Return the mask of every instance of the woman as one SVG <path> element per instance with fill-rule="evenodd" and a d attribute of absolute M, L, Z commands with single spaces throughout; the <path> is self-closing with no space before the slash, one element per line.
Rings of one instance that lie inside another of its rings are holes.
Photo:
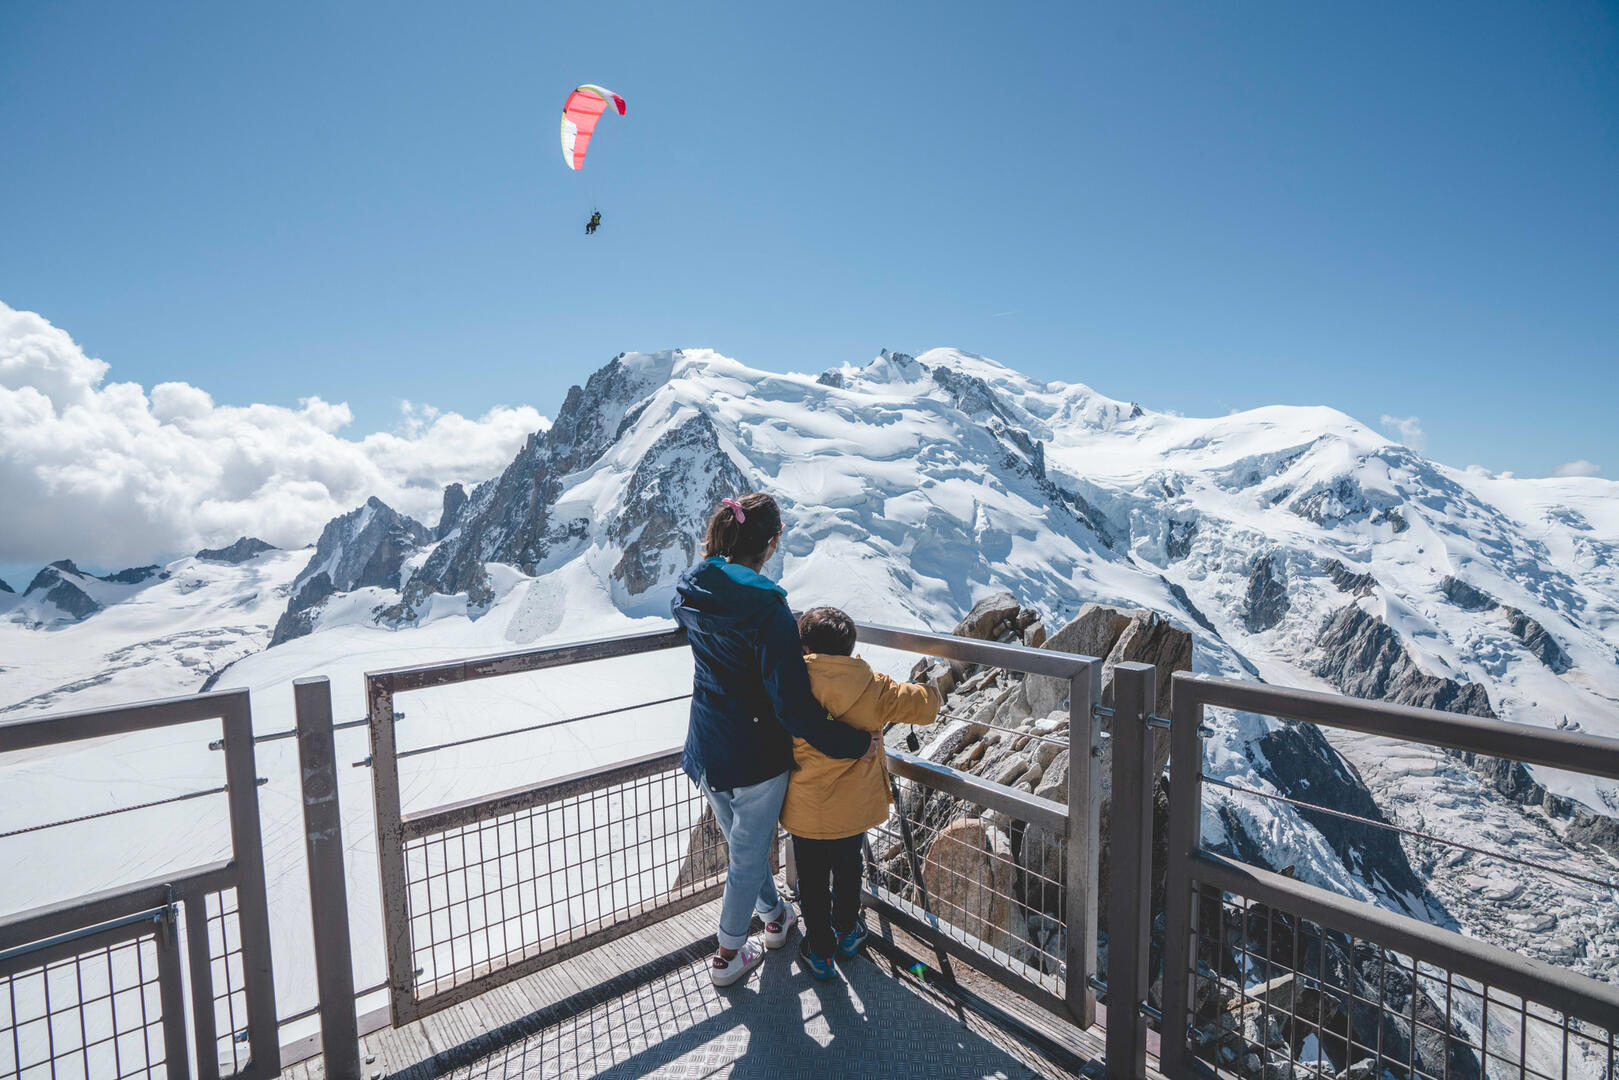
<path fill-rule="evenodd" d="M 872 758 L 880 738 L 832 720 L 812 696 L 796 625 L 783 589 L 760 572 L 777 548 L 783 528 L 778 506 L 768 494 L 725 499 L 709 520 L 704 559 L 681 577 L 671 609 L 677 622 L 687 630 L 695 662 L 691 717 L 681 765 L 707 797 L 729 846 L 729 861 L 711 978 L 720 987 L 739 981 L 761 961 L 764 952 L 747 937 L 755 910 L 765 922 L 765 946 L 778 949 L 785 943 L 792 923 L 792 908 L 779 897 L 768 862 L 793 760 L 792 736 L 801 737 L 830 758 Z"/>

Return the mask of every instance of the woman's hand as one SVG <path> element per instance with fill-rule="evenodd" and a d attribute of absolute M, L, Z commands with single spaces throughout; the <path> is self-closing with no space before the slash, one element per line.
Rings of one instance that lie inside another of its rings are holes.
<path fill-rule="evenodd" d="M 873 760 L 881 750 L 883 744 L 882 737 L 880 732 L 875 732 L 871 734 L 870 743 L 866 752 L 859 760 L 863 762 L 869 762 Z"/>

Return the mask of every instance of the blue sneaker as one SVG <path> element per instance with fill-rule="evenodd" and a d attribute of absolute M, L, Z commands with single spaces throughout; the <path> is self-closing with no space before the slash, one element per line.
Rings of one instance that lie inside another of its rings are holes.
<path fill-rule="evenodd" d="M 836 947 L 837 956 L 844 959 L 853 959 L 866 942 L 869 933 L 863 920 L 857 920 L 853 929 L 839 937 Z"/>
<path fill-rule="evenodd" d="M 818 980 L 827 980 L 836 977 L 836 968 L 831 958 L 818 956 L 809 948 L 808 939 L 801 939 L 798 954 L 800 960 L 811 975 Z"/>

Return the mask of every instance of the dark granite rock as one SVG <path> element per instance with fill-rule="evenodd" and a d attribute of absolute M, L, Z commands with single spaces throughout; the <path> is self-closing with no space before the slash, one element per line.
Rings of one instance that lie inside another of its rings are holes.
<path fill-rule="evenodd" d="M 0 579 L 0 592 L 11 594 L 14 594 L 14 590 L 2 579 Z"/>
<path fill-rule="evenodd" d="M 1316 638 L 1323 654 L 1312 667 L 1315 673 L 1328 679 L 1343 692 L 1358 697 L 1495 718 L 1483 684 L 1465 683 L 1424 673 L 1401 643 L 1396 632 L 1383 621 L 1352 604 L 1340 609 Z"/>
<path fill-rule="evenodd" d="M 1168 524 L 1165 542 L 1166 554 L 1170 560 L 1184 559 L 1189 553 L 1198 529 L 1198 523 L 1195 519 L 1184 521 L 1171 519 Z"/>
<path fill-rule="evenodd" d="M 323 531 L 310 562 L 292 583 L 293 597 L 271 640 L 271 647 L 308 631 L 308 620 L 299 621 L 295 618 L 336 592 L 346 592 L 365 587 L 399 589 L 404 561 L 415 549 L 431 541 L 431 533 L 419 523 L 372 497 L 361 507 L 329 522 Z M 319 578 L 325 578 L 324 586 L 316 583 Z"/>
<path fill-rule="evenodd" d="M 433 531 L 433 540 L 441 540 L 455 528 L 459 522 L 460 516 L 468 500 L 467 495 L 461 483 L 451 483 L 444 488 L 441 516 Z"/>
<path fill-rule="evenodd" d="M 1502 612 L 1506 619 L 1508 628 L 1533 655 L 1554 672 L 1560 674 L 1567 672 L 1573 665 L 1572 660 L 1553 636 L 1537 621 L 1519 609 L 1504 605 Z"/>
<path fill-rule="evenodd" d="M 1340 560 L 1332 559 L 1325 564 L 1324 569 L 1327 576 L 1339 590 L 1355 596 L 1369 596 L 1374 592 L 1377 582 L 1370 573 L 1352 573 Z"/>
<path fill-rule="evenodd" d="M 274 546 L 257 538 L 243 536 L 227 546 L 219 549 L 204 549 L 196 553 L 196 558 L 204 560 L 232 564 L 240 564 L 250 560 L 265 552 L 277 550 Z"/>
<path fill-rule="evenodd" d="M 1498 606 L 1497 601 L 1484 592 L 1454 576 L 1447 575 L 1440 580 L 1440 591 L 1448 601 L 1464 610 L 1473 611 L 1491 610 Z"/>
<path fill-rule="evenodd" d="M 819 384 L 835 388 L 844 388 L 846 379 L 841 371 L 832 369 L 822 372 L 815 381 Z"/>
<path fill-rule="evenodd" d="M 708 516 L 723 497 L 750 490 L 754 486 L 721 446 L 714 425 L 707 415 L 698 412 L 660 436 L 647 451 L 632 474 L 620 512 L 609 528 L 609 537 L 620 546 L 623 554 L 611 573 L 631 595 L 640 595 L 697 561 Z"/>
<path fill-rule="evenodd" d="M 122 584 L 139 584 L 155 577 L 161 580 L 167 579 L 170 575 L 163 571 L 160 566 L 155 564 L 146 566 L 125 569 L 109 575 L 104 576 L 98 579 L 109 583 Z"/>
<path fill-rule="evenodd" d="M 82 571 L 70 560 L 58 560 L 39 571 L 24 592 L 24 596 L 40 593 L 45 599 L 76 620 L 81 620 L 102 610 L 102 606 L 80 587 L 79 582 L 95 579 Z"/>
<path fill-rule="evenodd" d="M 289 640 L 309 634 L 312 630 L 315 609 L 336 592 L 330 577 L 324 570 L 305 580 L 293 597 L 286 612 L 280 617 L 273 633 L 269 648 Z"/>
<path fill-rule="evenodd" d="M 1290 608 L 1286 587 L 1285 572 L 1274 565 L 1271 554 L 1267 553 L 1257 557 L 1251 565 L 1243 612 L 1244 627 L 1251 633 L 1258 633 L 1274 627 Z"/>

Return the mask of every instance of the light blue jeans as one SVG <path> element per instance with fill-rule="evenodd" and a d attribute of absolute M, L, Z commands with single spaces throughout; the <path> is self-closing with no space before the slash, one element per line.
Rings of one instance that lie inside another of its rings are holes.
<path fill-rule="evenodd" d="M 756 911 L 766 922 L 781 915 L 782 906 L 768 861 L 790 775 L 785 771 L 775 777 L 753 785 L 718 791 L 709 787 L 705 774 L 699 785 L 729 846 L 729 862 L 717 937 L 721 948 L 738 949 L 747 941 L 752 916 Z"/>

